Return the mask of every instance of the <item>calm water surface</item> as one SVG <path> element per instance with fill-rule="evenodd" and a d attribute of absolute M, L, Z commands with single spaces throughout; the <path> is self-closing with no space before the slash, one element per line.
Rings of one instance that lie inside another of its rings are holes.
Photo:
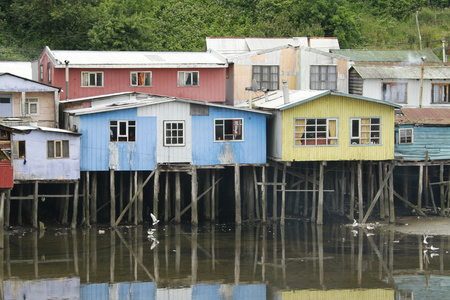
<path fill-rule="evenodd" d="M 117 229 L 97 228 L 72 230 L 66 229 L 47 229 L 43 232 L 27 230 L 9 230 L 5 239 L 5 249 L 0 251 L 0 274 L 3 281 L 0 299 L 211 299 L 449 299 L 450 281 L 449 241 L 447 237 L 430 237 L 428 246 L 422 243 L 422 236 L 399 234 L 379 227 L 372 230 L 335 224 L 314 226 L 309 223 L 293 222 L 283 227 L 276 225 L 249 224 L 239 227 L 222 224 L 195 227 L 158 224 L 152 237 L 146 234 L 150 226 L 130 227 L 124 226 Z M 440 249 L 427 249 L 431 245 Z"/>

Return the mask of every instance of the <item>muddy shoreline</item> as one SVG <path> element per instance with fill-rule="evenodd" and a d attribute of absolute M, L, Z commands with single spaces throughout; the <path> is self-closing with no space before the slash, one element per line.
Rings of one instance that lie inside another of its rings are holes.
<path fill-rule="evenodd" d="M 396 224 L 388 225 L 387 227 L 398 232 L 406 234 L 411 234 L 418 235 L 422 234 L 437 235 L 450 235 L 450 218 L 446 217 L 430 216 L 425 217 L 421 216 L 404 216 L 396 219 Z"/>

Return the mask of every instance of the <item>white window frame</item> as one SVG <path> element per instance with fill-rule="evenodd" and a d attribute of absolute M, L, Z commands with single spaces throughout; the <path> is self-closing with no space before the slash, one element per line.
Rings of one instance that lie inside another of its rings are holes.
<path fill-rule="evenodd" d="M 350 146 L 373 145 L 381 145 L 381 117 L 361 117 L 359 118 L 350 118 Z M 362 120 L 366 120 L 368 119 L 369 123 L 362 124 Z M 365 137 L 363 133 L 369 133 L 369 136 Z M 368 141 L 363 143 L 364 140 L 368 140 Z M 359 123 L 355 126 L 355 122 Z"/>
<path fill-rule="evenodd" d="M 310 89 L 315 90 L 329 90 L 333 91 L 337 90 L 337 65 L 310 65 Z"/>
<path fill-rule="evenodd" d="M 398 139 L 398 144 L 410 144 L 414 143 L 414 132 L 413 128 L 399 128 L 398 134 L 399 132 Z"/>
<path fill-rule="evenodd" d="M 24 109 L 26 117 L 27 116 L 34 116 L 39 115 L 39 99 L 37 98 L 26 98 L 25 101 L 25 109 Z M 35 112 L 30 112 L 32 111 L 32 107 L 35 107 Z"/>
<path fill-rule="evenodd" d="M 40 64 L 40 70 L 39 68 L 40 74 L 40 81 L 43 82 L 44 80 L 44 68 L 43 64 Z"/>
<path fill-rule="evenodd" d="M 110 136 L 110 142 L 135 142 L 137 133 L 136 128 L 136 121 L 134 120 L 110 120 L 109 124 Z"/>
<path fill-rule="evenodd" d="M 432 86 L 432 104 L 446 104 L 450 103 L 450 83 L 433 83 Z M 438 87 L 438 89 L 435 88 Z"/>
<path fill-rule="evenodd" d="M 405 104 L 407 103 L 408 93 L 407 95 L 408 84 L 404 82 L 382 82 L 382 100 L 395 103 Z"/>
<path fill-rule="evenodd" d="M 185 141 L 185 121 L 181 120 L 172 120 L 170 121 L 163 121 L 163 126 L 164 130 L 163 137 L 163 145 L 166 147 L 176 147 L 174 146 L 180 147 L 185 146 L 186 142 Z M 176 124 L 176 128 L 171 127 Z M 182 125 L 182 128 L 179 127 L 179 125 Z M 167 126 L 171 126 L 168 129 Z M 181 141 L 179 140 L 181 137 Z"/>
<path fill-rule="evenodd" d="M 47 62 L 47 81 L 50 85 L 52 83 L 51 68 L 51 63 L 49 62 Z"/>
<path fill-rule="evenodd" d="M 151 87 L 152 85 L 152 72 L 150 71 L 134 71 L 130 72 L 130 86 L 141 87 Z M 149 84 L 145 84 L 146 79 L 144 79 L 144 84 L 139 84 L 139 76 L 142 74 L 147 75 L 149 79 Z"/>
<path fill-rule="evenodd" d="M 200 80 L 199 75 L 199 71 L 178 71 L 178 77 L 177 75 L 178 81 L 178 87 L 195 87 L 199 86 L 199 82 Z M 196 76 L 197 80 L 197 81 L 195 84 L 194 79 L 194 75 Z"/>
<path fill-rule="evenodd" d="M 279 88 L 280 74 L 278 65 L 254 65 L 252 68 L 252 81 L 257 86 L 252 88 L 255 88 L 258 90 L 278 90 Z"/>
<path fill-rule="evenodd" d="M 103 87 L 104 85 L 104 73 L 100 71 L 82 71 L 81 74 L 81 86 L 84 87 Z M 98 76 L 101 75 L 101 84 L 98 83 Z M 94 75 L 94 76 L 92 79 L 91 76 Z M 93 79 L 93 81 L 90 80 Z"/>
<path fill-rule="evenodd" d="M 298 147 L 309 146 L 337 146 L 339 143 L 339 129 L 338 118 L 294 118 L 294 146 L 300 146 Z M 335 133 L 333 137 L 330 132 L 330 123 L 335 122 Z M 325 123 L 321 122 L 325 121 Z"/>
<path fill-rule="evenodd" d="M 66 158 L 70 158 L 70 145 L 69 140 L 47 140 L 47 158 L 50 159 Z M 49 151 L 52 146 L 53 149 L 53 153 L 49 153 L 51 152 Z M 59 155 L 58 153 L 59 150 Z"/>
<path fill-rule="evenodd" d="M 244 118 L 218 118 L 214 120 L 214 141 L 217 142 L 239 141 L 244 141 Z M 232 132 L 225 131 L 231 129 Z M 222 132 L 221 136 L 217 136 L 221 132 Z"/>

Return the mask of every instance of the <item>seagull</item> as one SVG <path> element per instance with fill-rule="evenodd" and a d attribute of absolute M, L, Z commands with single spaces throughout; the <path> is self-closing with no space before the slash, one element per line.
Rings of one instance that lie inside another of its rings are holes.
<path fill-rule="evenodd" d="M 152 219 L 153 225 L 156 225 L 159 221 L 151 212 L 150 214 Z"/>
<path fill-rule="evenodd" d="M 369 225 L 365 227 L 369 230 L 373 230 L 374 228 L 375 227 Z"/>
<path fill-rule="evenodd" d="M 153 250 L 159 243 L 159 241 L 155 238 L 151 237 L 153 238 L 150 238 L 148 239 L 152 241 L 152 245 L 150 246 L 150 250 Z"/>
<path fill-rule="evenodd" d="M 147 233 L 150 237 L 150 235 L 153 236 L 153 233 L 157 230 L 155 229 L 148 229 Z"/>
<path fill-rule="evenodd" d="M 352 225 L 354 227 L 358 226 L 359 225 L 357 221 L 356 220 L 355 218 L 354 221 Z"/>
<path fill-rule="evenodd" d="M 434 256 L 439 256 L 439 254 L 437 253 L 431 253 L 431 258 L 436 257 Z"/>
<path fill-rule="evenodd" d="M 357 230 L 353 230 L 350 232 L 352 232 L 354 237 L 356 237 L 358 235 L 358 231 Z"/>
<path fill-rule="evenodd" d="M 432 244 L 430 248 L 432 251 L 435 251 L 440 249 L 438 247 L 434 247 Z"/>
<path fill-rule="evenodd" d="M 428 232 L 426 235 L 424 232 L 423 237 L 424 237 L 423 242 L 424 244 L 428 244 L 427 240 L 428 236 Z"/>

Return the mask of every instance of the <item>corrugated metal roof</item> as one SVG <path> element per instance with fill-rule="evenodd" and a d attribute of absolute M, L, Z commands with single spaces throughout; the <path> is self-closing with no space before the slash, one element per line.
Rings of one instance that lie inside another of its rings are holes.
<path fill-rule="evenodd" d="M 12 74 L 28 79 L 32 80 L 32 63 L 30 62 L 0 62 L 0 73 L 8 73 Z"/>
<path fill-rule="evenodd" d="M 365 65 L 354 65 L 353 67 L 363 79 L 421 79 L 421 66 L 395 66 Z M 446 66 L 424 66 L 424 73 L 423 78 L 428 80 L 431 79 L 450 79 L 450 67 Z"/>
<path fill-rule="evenodd" d="M 19 76 L 14 74 L 6 73 L 0 73 L 0 80 L 3 82 L 0 86 L 0 92 L 49 92 L 60 91 L 61 88 L 43 83 Z"/>
<path fill-rule="evenodd" d="M 401 106 L 393 103 L 365 97 L 354 95 L 333 92 L 329 91 L 307 90 L 289 90 L 289 103 L 284 103 L 284 97 L 282 89 L 277 91 L 273 91 L 268 93 L 268 101 L 266 101 L 264 95 L 255 99 L 252 103 L 257 107 L 264 109 L 273 109 L 284 110 L 297 105 L 328 95 L 328 94 L 346 97 L 353 98 L 366 101 L 374 102 L 395 107 L 400 108 Z"/>
<path fill-rule="evenodd" d="M 442 63 L 438 57 L 433 51 L 429 50 L 363 50 L 341 49 L 331 49 L 330 52 L 349 57 L 352 61 L 359 62 L 406 62 L 420 64 L 422 56 L 427 56 L 426 63 Z"/>
<path fill-rule="evenodd" d="M 41 126 L 25 125 L 23 126 L 10 126 L 13 128 L 22 131 L 27 131 L 36 130 L 48 132 L 61 133 L 65 134 L 82 135 L 79 133 L 63 129 L 46 127 Z"/>
<path fill-rule="evenodd" d="M 290 46 L 298 47 L 300 46 L 305 47 L 309 46 L 313 48 L 328 52 L 331 49 L 339 49 L 339 43 L 337 38 L 310 37 L 308 46 L 308 37 L 278 38 L 229 38 L 223 37 L 219 38 L 209 37 L 206 40 L 207 49 L 212 49 L 227 57 L 252 51 L 268 50 L 274 48 Z"/>
<path fill-rule="evenodd" d="M 84 68 L 89 67 L 94 68 L 98 67 L 107 68 L 132 68 L 137 67 L 142 68 L 146 67 L 159 68 L 227 68 L 226 60 L 218 55 L 210 52 L 153 52 L 131 51 L 90 51 L 52 50 L 48 49 L 51 53 L 50 57 L 54 59 L 55 67 L 60 68 L 65 68 L 65 61 L 69 61 L 69 67 L 74 68 Z"/>
<path fill-rule="evenodd" d="M 396 124 L 425 124 L 446 125 L 450 125 L 450 109 L 444 108 L 402 108 L 403 116 L 399 114 L 396 118 Z"/>

